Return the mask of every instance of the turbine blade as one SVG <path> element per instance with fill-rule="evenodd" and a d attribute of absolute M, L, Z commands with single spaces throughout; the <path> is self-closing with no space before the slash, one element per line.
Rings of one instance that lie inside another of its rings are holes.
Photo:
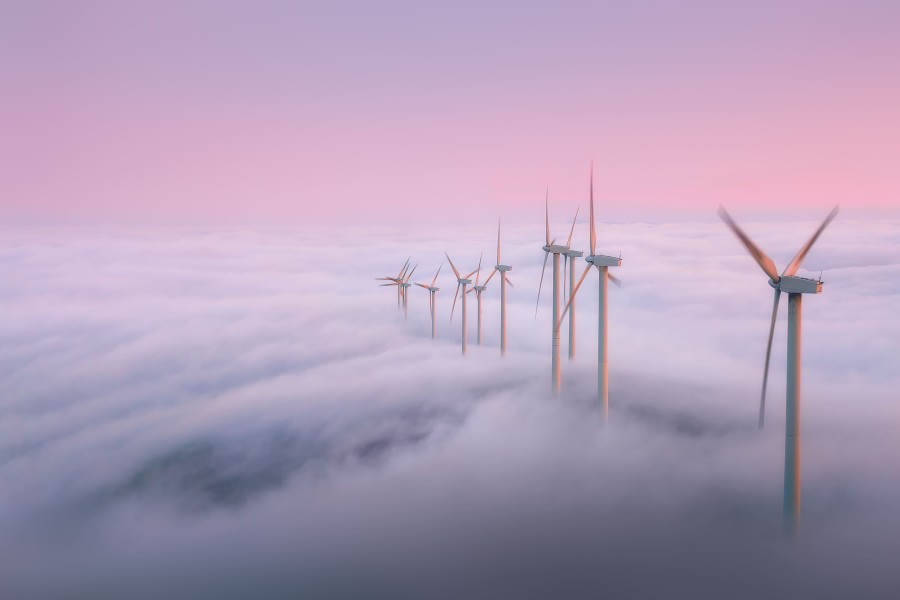
<path fill-rule="evenodd" d="M 492 270 L 490 274 L 485 281 L 483 285 L 483 286 L 487 286 L 487 285 L 490 280 L 494 275 L 497 271 L 496 267 L 495 269 Z"/>
<path fill-rule="evenodd" d="M 387 283 L 385 284 L 380 284 L 379 287 L 393 286 L 397 286 L 400 284 L 396 283 Z"/>
<path fill-rule="evenodd" d="M 474 290 L 475 292 L 474 288 L 471 288 L 466 291 L 466 294 L 472 293 Z"/>
<path fill-rule="evenodd" d="M 404 279 L 404 283 L 408 282 L 412 275 L 416 269 L 418 265 L 415 265 L 412 270 L 408 273 Z"/>
<path fill-rule="evenodd" d="M 549 252 L 545 252 L 545 258 L 542 269 L 537 298 L 535 317 L 536 319 L 538 310 L 541 290 L 545 271 L 548 258 L 549 258 Z"/>
<path fill-rule="evenodd" d="M 397 278 L 400 278 L 407 267 L 411 259 L 411 257 L 409 257 L 406 261 L 398 274 Z"/>
<path fill-rule="evenodd" d="M 502 219 L 498 218 L 498 225 L 497 248 L 497 261 L 495 264 L 499 265 L 501 260 L 500 247 L 500 230 L 501 220 Z"/>
<path fill-rule="evenodd" d="M 765 408 L 765 402 L 770 359 L 774 332 L 781 291 L 776 289 L 774 295 L 774 300 L 768 340 L 765 361 L 764 372 L 760 402 L 758 426 L 761 430 L 764 426 Z"/>
<path fill-rule="evenodd" d="M 417 282 L 414 284 L 425 289 L 427 289 L 430 287 L 425 284 L 423 284 L 421 283 Z"/>
<path fill-rule="evenodd" d="M 506 283 L 512 287 L 515 287 L 512 282 L 508 275 L 506 278 Z"/>
<path fill-rule="evenodd" d="M 452 306 L 450 318 L 451 323 L 452 322 L 452 318 L 455 310 L 455 307 L 457 299 L 461 285 L 462 284 L 458 283 Z"/>
<path fill-rule="evenodd" d="M 458 280 L 462 278 L 459 273 L 455 266 L 447 253 L 445 251 L 445 254 L 452 269 Z"/>
<path fill-rule="evenodd" d="M 614 275 L 610 273 L 608 273 L 608 279 L 618 287 L 622 287 L 622 282 L 619 278 Z"/>
<path fill-rule="evenodd" d="M 822 223 L 813 235 L 799 251 L 782 273 L 782 275 L 792 276 L 796 273 L 811 247 L 831 221 L 835 218 L 839 211 L 839 207 L 835 206 Z"/>
<path fill-rule="evenodd" d="M 545 221 L 546 241 L 547 245 L 550 245 L 550 239 L 549 216 L 549 186 L 546 191 L 545 200 Z"/>
<path fill-rule="evenodd" d="M 569 236 L 567 240 L 566 247 L 570 248 L 576 222 L 580 207 L 577 207 L 576 210 L 575 217 L 573 218 L 573 222 L 571 227 Z"/>
<path fill-rule="evenodd" d="M 568 257 L 566 253 L 563 256 L 564 261 L 563 274 L 563 280 L 562 293 L 565 297 L 567 278 L 567 274 L 568 270 L 567 265 Z"/>
<path fill-rule="evenodd" d="M 557 329 L 559 328 L 561 323 L 562 323 L 563 319 L 570 307 L 575 295 L 580 287 L 591 268 L 595 265 L 592 264 L 588 264 L 577 284 L 573 290 L 571 295 L 562 312 L 556 325 Z"/>
<path fill-rule="evenodd" d="M 479 261 L 476 273 L 476 285 L 478 285 L 480 276 L 480 272 L 482 263 L 483 255 L 483 251 L 479 257 Z"/>
<path fill-rule="evenodd" d="M 596 254 L 596 233 L 593 190 L 593 161 L 591 162 L 590 185 L 590 250 L 592 256 Z"/>
<path fill-rule="evenodd" d="M 751 255 L 768 276 L 776 283 L 780 280 L 777 270 L 772 259 L 768 256 L 752 242 L 745 232 L 741 229 L 721 205 L 718 211 L 719 216 L 740 240 Z"/>
<path fill-rule="evenodd" d="M 431 286 L 432 287 L 434 287 L 434 285 L 439 274 L 442 268 L 443 264 L 441 264 L 432 281 Z"/>

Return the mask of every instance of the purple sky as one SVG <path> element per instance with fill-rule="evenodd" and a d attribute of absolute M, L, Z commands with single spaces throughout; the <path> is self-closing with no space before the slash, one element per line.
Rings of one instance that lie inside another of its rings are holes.
<path fill-rule="evenodd" d="M 554 200 L 584 202 L 589 160 L 597 160 L 598 186 L 607 219 L 711 218 L 720 201 L 744 215 L 817 218 L 839 201 L 848 217 L 896 214 L 900 182 L 895 160 L 900 153 L 900 5 L 892 2 L 597 2 L 583 3 L 263 2 L 12 2 L 0 4 L 0 219 L 6 222 L 275 222 L 404 216 L 409 221 L 471 217 L 475 210 L 508 217 L 538 215 L 545 185 Z"/>

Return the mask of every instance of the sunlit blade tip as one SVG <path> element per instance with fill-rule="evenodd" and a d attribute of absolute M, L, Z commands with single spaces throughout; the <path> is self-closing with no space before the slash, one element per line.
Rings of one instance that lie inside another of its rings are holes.
<path fill-rule="evenodd" d="M 456 268 L 449 256 L 450 255 L 446 252 L 445 251 L 445 255 L 457 279 L 461 279 L 459 272 Z"/>
<path fill-rule="evenodd" d="M 580 207 L 576 207 L 576 211 L 567 241 L 566 246 L 568 248 L 570 248 L 576 222 Z"/>
<path fill-rule="evenodd" d="M 798 271 L 803 261 L 811 248 L 817 239 L 838 213 L 838 206 L 835 206 L 827 216 L 823 222 L 806 243 L 801 248 L 783 272 L 783 275 L 792 276 Z"/>
<path fill-rule="evenodd" d="M 440 272 L 442 268 L 443 264 L 441 264 L 432 281 L 431 286 L 433 287 Z"/>
<path fill-rule="evenodd" d="M 498 224 L 497 247 L 497 261 L 495 264 L 499 265 L 501 260 L 500 245 L 500 234 L 501 218 L 498 218 Z"/>
<path fill-rule="evenodd" d="M 549 187 L 547 187 L 545 195 L 545 227 L 546 241 L 547 245 L 550 245 L 550 239 L 549 216 Z"/>

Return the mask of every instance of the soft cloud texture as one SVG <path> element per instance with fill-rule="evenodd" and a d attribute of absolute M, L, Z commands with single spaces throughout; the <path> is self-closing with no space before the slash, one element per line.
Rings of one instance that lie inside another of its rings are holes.
<path fill-rule="evenodd" d="M 0 596 L 16 598 L 75 597 L 578 597 L 608 592 L 615 596 L 776 597 L 790 595 L 895 597 L 900 583 L 893 564 L 900 549 L 897 374 L 900 222 L 833 222 L 804 264 L 807 274 L 824 270 L 825 292 L 804 302 L 803 471 L 804 533 L 798 545 L 785 544 L 780 536 L 784 411 L 784 312 L 776 334 L 767 429 L 757 433 L 755 419 L 771 291 L 764 276 L 720 223 L 601 225 L 600 249 L 623 254 L 622 289 L 611 289 L 611 422 L 602 429 L 595 410 L 596 278 L 591 275 L 578 299 L 579 357 L 563 364 L 563 397 L 549 397 L 549 294 L 534 319 L 534 301 L 541 262 L 541 228 L 504 231 L 504 260 L 513 264 L 508 357 L 499 358 L 496 277 L 485 296 L 485 347 L 474 347 L 474 318 L 468 358 L 459 357 L 459 320 L 447 323 L 454 284 L 445 266 L 438 296 L 438 341 L 431 342 L 425 291 L 411 289 L 409 321 L 402 321 L 392 289 L 377 288 L 373 277 L 396 272 L 408 254 L 420 264 L 415 280 L 430 280 L 446 249 L 460 269 L 474 269 L 480 251 L 493 256 L 491 224 L 461 230 L 4 229 L 0 251 L 0 478 Z M 783 268 L 815 223 L 746 223 L 749 233 Z"/>

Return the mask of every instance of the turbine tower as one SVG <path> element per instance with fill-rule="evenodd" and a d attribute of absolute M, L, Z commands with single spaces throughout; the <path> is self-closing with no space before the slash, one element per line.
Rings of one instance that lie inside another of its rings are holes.
<path fill-rule="evenodd" d="M 608 420 L 608 280 L 618 285 L 622 282 L 608 271 L 609 267 L 616 267 L 621 266 L 621 257 L 602 255 L 596 254 L 596 232 L 593 190 L 593 163 L 591 167 L 590 186 L 590 255 L 585 258 L 587 265 L 580 279 L 571 292 L 569 302 L 563 312 L 563 316 L 574 307 L 574 301 L 575 295 L 592 267 L 596 267 L 599 274 L 598 320 L 598 399 L 600 404 L 602 418 L 604 422 Z"/>
<path fill-rule="evenodd" d="M 546 243 L 542 248 L 545 253 L 545 258 L 542 270 L 538 293 L 535 317 L 539 306 L 541 288 L 548 257 L 553 254 L 553 268 L 552 272 L 553 282 L 553 303 L 551 357 L 551 387 L 554 394 L 559 394 L 561 386 L 560 356 L 560 257 L 569 251 L 568 245 L 556 245 L 555 240 L 550 240 L 549 211 L 549 190 L 545 198 L 545 221 Z"/>
<path fill-rule="evenodd" d="M 483 257 L 483 252 L 479 259 L 478 266 L 476 270 L 476 278 L 473 287 L 466 292 L 467 293 L 476 292 L 477 310 L 477 345 L 481 345 L 482 341 L 482 295 L 486 287 L 489 276 L 483 285 L 479 285 L 481 265 Z M 494 275 L 492 271 L 491 276 Z"/>
<path fill-rule="evenodd" d="M 802 295 L 808 293 L 817 294 L 822 292 L 822 280 L 797 277 L 796 273 L 811 247 L 839 211 L 836 205 L 812 236 L 800 249 L 780 276 L 772 259 L 753 243 L 747 235 L 735 222 L 723 207 L 719 208 L 718 214 L 739 239 L 769 278 L 768 284 L 774 289 L 774 300 L 767 346 L 759 413 L 759 428 L 764 427 L 765 400 L 768 372 L 774 330 L 781 292 L 788 293 L 787 379 L 786 390 L 786 417 L 783 516 L 785 533 L 793 538 L 799 533 L 801 488 L 800 450 L 800 395 L 801 373 L 801 321 Z"/>
<path fill-rule="evenodd" d="M 461 339 L 462 354 L 465 355 L 467 348 L 467 324 L 466 301 L 466 286 L 472 283 L 470 278 L 474 271 L 463 277 L 452 262 L 446 251 L 445 254 L 457 279 L 458 283 L 451 311 L 450 319 L 452 323 L 452 317 L 455 310 L 455 304 L 461 288 L 462 288 L 462 341 Z"/>
<path fill-rule="evenodd" d="M 441 288 L 435 287 L 436 280 L 442 268 L 442 264 L 441 264 L 430 285 L 426 285 L 418 282 L 415 284 L 429 291 L 429 305 L 431 320 L 431 329 L 432 339 L 435 339 L 436 335 L 435 304 L 435 295 L 439 290 Z"/>
<path fill-rule="evenodd" d="M 501 303 L 500 336 L 500 343 L 501 355 L 505 355 L 507 342 L 506 329 L 506 284 L 514 287 L 507 275 L 508 271 L 512 270 L 512 267 L 501 263 L 500 242 L 500 218 L 498 221 L 497 256 L 497 261 L 492 272 L 483 285 L 484 288 L 496 272 L 500 272 L 501 280 L 500 303 Z"/>

